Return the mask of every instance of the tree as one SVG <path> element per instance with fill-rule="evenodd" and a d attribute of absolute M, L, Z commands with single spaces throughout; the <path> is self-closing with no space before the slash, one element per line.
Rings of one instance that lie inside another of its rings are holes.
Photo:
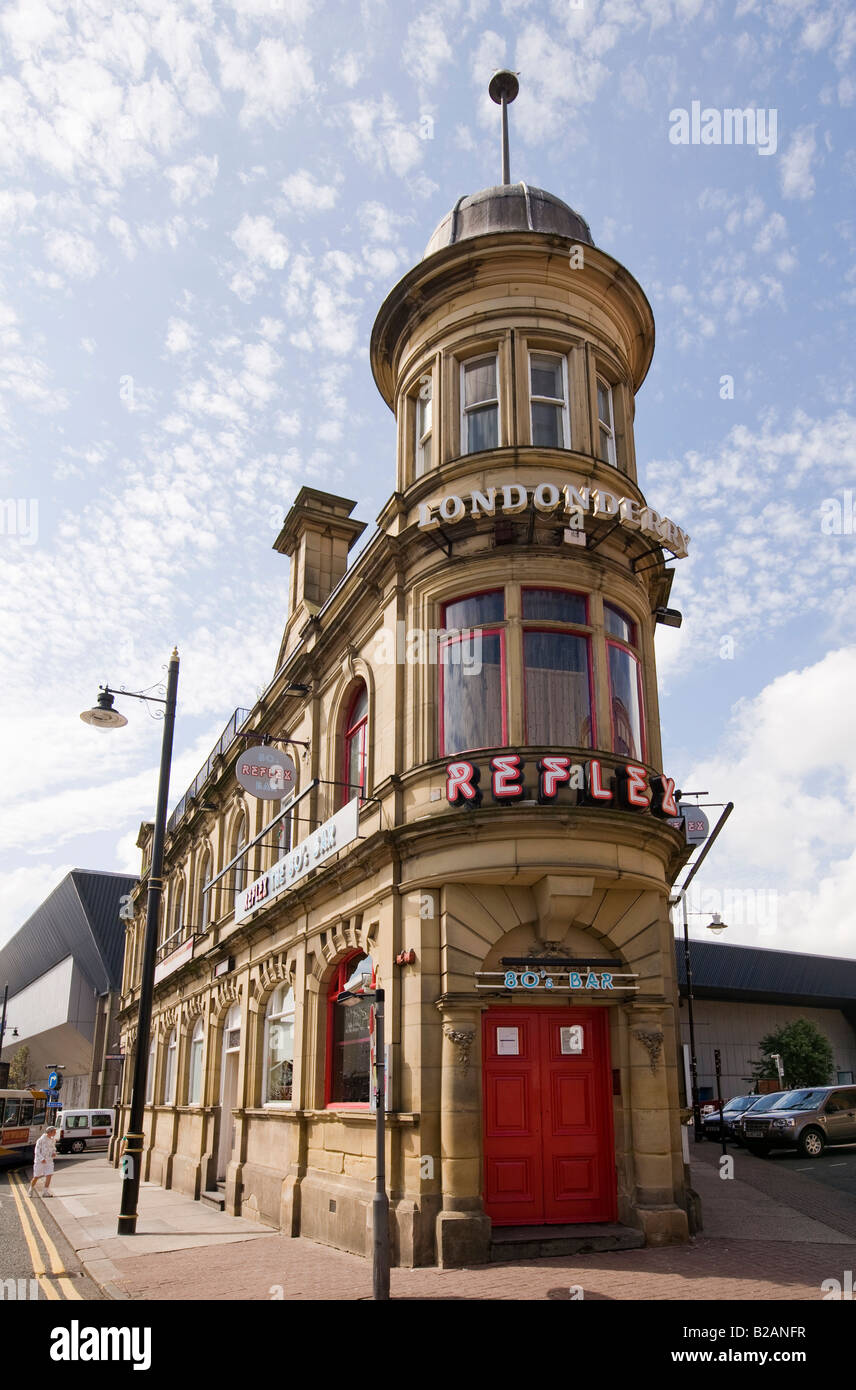
<path fill-rule="evenodd" d="M 12 1089 L 22 1089 L 26 1087 L 29 1077 L 29 1068 L 30 1048 L 25 1045 L 20 1047 L 13 1057 L 10 1067 L 8 1086 Z"/>
<path fill-rule="evenodd" d="M 833 1050 L 828 1040 L 813 1023 L 805 1019 L 797 1019 L 761 1039 L 759 1045 L 762 1056 L 761 1061 L 753 1063 L 754 1080 L 778 1078 L 777 1066 L 771 1057 L 778 1053 L 782 1060 L 784 1083 L 788 1089 L 829 1084 L 833 1067 Z"/>

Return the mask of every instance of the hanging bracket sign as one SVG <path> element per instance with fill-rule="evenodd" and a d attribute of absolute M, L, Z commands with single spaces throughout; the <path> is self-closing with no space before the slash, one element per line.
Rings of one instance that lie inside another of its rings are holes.
<path fill-rule="evenodd" d="M 291 757 L 274 746 L 268 745 L 258 745 L 248 749 L 239 756 L 236 766 L 236 777 L 241 786 L 256 798 L 267 800 L 284 800 L 296 789 L 297 783 L 296 767 Z"/>

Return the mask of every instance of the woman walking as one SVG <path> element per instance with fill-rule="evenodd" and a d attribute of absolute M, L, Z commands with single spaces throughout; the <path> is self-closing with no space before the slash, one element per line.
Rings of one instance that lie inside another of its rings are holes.
<path fill-rule="evenodd" d="M 40 1177 L 45 1177 L 44 1197 L 52 1196 L 49 1190 L 54 1168 L 54 1158 L 56 1147 L 56 1135 L 57 1131 L 55 1127 L 48 1127 L 36 1142 L 34 1150 L 34 1157 L 33 1176 L 29 1185 L 29 1191 L 31 1195 L 35 1190 Z"/>

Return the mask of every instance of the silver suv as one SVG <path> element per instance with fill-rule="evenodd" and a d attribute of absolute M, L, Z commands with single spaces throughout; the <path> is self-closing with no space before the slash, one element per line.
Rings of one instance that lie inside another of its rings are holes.
<path fill-rule="evenodd" d="M 828 1086 L 792 1090 L 785 1094 L 770 1111 L 753 1116 L 752 1110 L 746 1113 L 741 1129 L 744 1142 L 750 1152 L 764 1156 L 774 1149 L 796 1147 L 805 1158 L 818 1158 L 828 1145 L 856 1143 L 856 1086 Z"/>

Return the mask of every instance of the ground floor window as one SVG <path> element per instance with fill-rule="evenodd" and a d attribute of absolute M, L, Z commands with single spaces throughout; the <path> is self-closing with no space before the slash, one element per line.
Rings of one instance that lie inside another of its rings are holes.
<path fill-rule="evenodd" d="M 268 1003 L 265 1021 L 265 1060 L 263 1094 L 263 1103 L 292 1102 L 294 1043 L 294 992 L 288 985 L 281 985 L 273 993 Z"/>
<path fill-rule="evenodd" d="M 329 1021 L 328 1031 L 329 1051 L 327 1103 L 331 1105 L 368 1105 L 370 1097 L 370 1000 L 357 999 L 339 1003 L 338 995 L 346 990 L 358 995 L 372 983 L 372 958 L 360 952 L 340 964 L 335 971 L 328 997 Z"/>

